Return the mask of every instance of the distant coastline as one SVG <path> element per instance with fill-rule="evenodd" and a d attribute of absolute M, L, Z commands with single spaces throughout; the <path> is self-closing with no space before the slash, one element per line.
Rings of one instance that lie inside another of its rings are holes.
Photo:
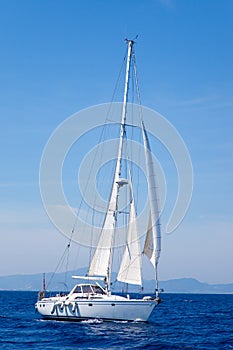
<path fill-rule="evenodd" d="M 210 284 L 201 282 L 196 279 L 192 278 L 179 278 L 159 282 L 159 287 L 164 290 L 165 293 L 188 293 L 211 294 L 233 294 L 233 283 L 225 284 Z M 42 286 L 42 274 L 21 274 L 23 275 L 18 275 L 0 276 L 0 290 L 37 291 L 41 290 Z M 59 273 L 54 275 L 52 282 L 48 287 L 49 290 L 63 290 L 66 288 L 64 284 L 64 273 Z M 70 277 L 74 274 L 84 275 L 87 269 L 81 269 L 75 272 L 70 270 L 67 274 L 67 285 L 69 290 L 74 284 L 76 282 Z M 144 280 L 144 289 L 145 293 L 152 293 L 154 286 L 154 281 L 150 280 Z M 47 273 L 46 276 L 47 283 L 51 279 L 52 273 Z M 139 288 L 134 288 L 131 292 L 135 292 Z M 120 287 L 116 283 L 116 289 Z"/>

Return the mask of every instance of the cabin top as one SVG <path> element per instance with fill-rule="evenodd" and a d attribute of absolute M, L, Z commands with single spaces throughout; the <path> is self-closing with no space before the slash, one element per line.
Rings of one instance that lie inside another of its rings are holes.
<path fill-rule="evenodd" d="M 106 294 L 105 290 L 99 285 L 97 284 L 78 284 L 71 290 L 70 295 L 73 294 Z"/>

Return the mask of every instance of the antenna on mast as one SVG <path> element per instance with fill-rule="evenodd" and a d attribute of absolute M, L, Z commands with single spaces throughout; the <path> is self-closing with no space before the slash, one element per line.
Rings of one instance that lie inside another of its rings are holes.
<path fill-rule="evenodd" d="M 134 39 L 131 39 L 125 38 L 125 42 L 128 44 L 130 41 L 133 45 L 135 42 L 136 39 L 137 41 L 138 35 L 138 33 L 134 38 Z"/>
<path fill-rule="evenodd" d="M 43 273 L 43 289 L 44 293 L 46 290 L 46 286 L 45 273 Z"/>

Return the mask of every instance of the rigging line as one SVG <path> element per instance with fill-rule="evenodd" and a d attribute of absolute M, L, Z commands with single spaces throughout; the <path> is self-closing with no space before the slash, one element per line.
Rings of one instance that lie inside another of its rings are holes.
<path fill-rule="evenodd" d="M 119 75 L 118 76 L 117 82 L 114 90 L 111 103 L 108 109 L 107 114 L 105 120 L 105 124 L 103 129 L 102 127 L 102 131 L 99 140 L 98 144 L 100 144 L 100 142 L 105 138 L 102 136 L 106 135 L 106 129 L 109 129 L 109 124 L 106 123 L 109 118 L 110 113 L 112 105 L 112 103 L 116 93 L 122 71 L 124 64 L 124 60 L 125 62 L 126 54 L 123 60 Z M 86 185 L 84 193 L 86 193 L 87 188 L 90 177 L 90 176 L 92 173 L 93 166 L 96 160 L 97 156 L 97 150 L 96 148 L 93 164 L 92 162 L 91 170 L 88 177 L 88 182 L 87 180 Z M 92 222 L 91 241 L 93 241 L 93 235 L 94 227 L 93 222 Z M 97 198 L 96 192 L 94 198 L 93 203 L 93 207 L 95 207 L 95 206 Z M 103 153 L 105 152 L 100 152 L 100 164 L 103 157 Z M 94 209 L 92 212 L 92 221 L 94 218 Z M 81 209 L 82 202 L 80 203 L 80 207 Z M 103 142 L 102 144 L 102 149 L 103 147 Z M 90 254 L 92 253 L 90 249 Z"/>
<path fill-rule="evenodd" d="M 131 96 L 132 100 L 131 109 L 132 119 L 132 123 L 134 126 L 134 80 L 133 76 L 134 77 L 132 64 L 131 63 L 131 68 L 132 74 L 131 72 L 132 77 L 131 82 L 132 88 L 132 92 Z M 131 138 L 134 139 L 134 128 L 132 128 L 131 131 Z M 132 147 L 131 149 L 131 160 L 132 158 Z"/>
<path fill-rule="evenodd" d="M 123 59 L 120 70 L 118 74 L 118 75 L 115 86 L 112 96 L 111 100 L 106 116 L 105 120 L 105 124 L 106 124 L 108 120 L 108 122 L 113 122 L 113 120 L 111 119 L 109 119 L 110 112 L 112 104 L 116 95 L 116 92 L 119 85 L 120 78 L 122 74 L 124 65 L 127 55 L 127 49 Z M 98 141 L 98 143 L 99 145 L 102 139 L 103 139 L 103 135 L 105 130 L 104 129 Z M 104 126 L 106 127 L 107 126 L 108 128 L 108 124 Z M 94 159 L 94 161 L 96 157 L 96 153 Z M 102 157 L 101 156 L 100 163 L 102 159 Z M 94 202 L 95 204 L 96 199 L 96 197 Z M 101 151 L 101 155 L 103 154 Z M 97 151 L 96 152 L 97 154 Z"/>
<path fill-rule="evenodd" d="M 135 53 L 133 49 L 132 54 L 133 67 L 134 69 L 135 81 L 137 94 L 138 102 L 140 109 L 140 115 L 142 121 L 142 110 L 141 103 L 140 92 L 139 88 L 138 79 L 136 67 L 136 62 Z"/>
<path fill-rule="evenodd" d="M 94 234 L 93 229 L 95 221 L 95 211 L 93 211 L 92 220 L 92 226 L 91 239 L 91 243 L 89 251 L 89 263 L 88 265 L 90 266 L 92 256 L 93 248 L 93 232 Z"/>
<path fill-rule="evenodd" d="M 67 277 L 69 265 L 69 264 L 70 248 L 69 250 L 70 246 L 70 242 L 67 247 L 67 256 L 66 263 L 65 278 L 65 285 L 67 282 Z"/>
<path fill-rule="evenodd" d="M 115 97 L 116 97 L 116 93 L 119 86 L 120 77 L 121 77 L 123 70 L 124 65 L 127 55 L 127 50 L 126 48 L 126 52 L 123 59 L 120 70 L 118 74 L 118 75 L 115 86 L 112 96 L 111 100 L 106 116 L 105 120 L 105 124 L 106 124 L 108 120 L 108 122 L 113 122 L 113 120 L 109 118 L 110 114 L 111 107 Z M 104 129 L 101 135 L 101 136 L 98 141 L 98 143 L 99 145 L 103 137 L 103 134 L 105 130 Z M 106 127 L 107 126 L 109 128 L 108 124 L 104 126 Z M 101 156 L 100 163 L 101 163 L 102 158 Z M 96 201 L 96 196 L 94 202 L 95 203 Z M 103 152 L 101 152 L 101 155 L 103 155 Z M 94 158 L 95 160 L 96 156 L 96 154 Z M 119 121 L 118 123 L 120 124 Z"/>
<path fill-rule="evenodd" d="M 131 96 L 132 100 L 131 108 L 132 118 L 132 124 L 126 123 L 125 122 L 125 126 L 133 128 L 131 130 L 131 138 L 134 139 L 134 128 L 139 128 L 141 131 L 141 127 L 138 127 L 140 126 L 133 124 L 136 123 L 134 116 L 134 94 L 135 96 L 134 90 L 136 85 L 136 87 L 138 104 L 140 109 L 140 115 L 141 113 L 141 104 L 139 90 L 137 76 L 136 68 L 135 51 L 133 46 L 132 49 L 132 60 L 133 64 L 131 66 L 131 74 L 133 78 L 131 79 L 132 83 L 132 92 Z M 138 183 L 135 201 L 137 201 L 136 202 L 138 206 L 139 190 L 139 168 L 137 168 L 137 183 Z M 141 158 L 141 149 L 140 147 L 139 154 L 139 161 Z M 131 160 L 132 158 L 132 146 L 131 148 Z M 139 124 L 140 122 L 141 114 L 139 118 Z M 140 142 L 140 135 L 138 141 Z M 133 168 L 132 170 L 132 177 L 133 175 Z M 137 35 L 136 38 L 138 37 Z"/>
<path fill-rule="evenodd" d="M 68 244 L 65 249 L 64 252 L 61 257 L 55 269 L 50 278 L 48 283 L 47 284 L 47 289 L 48 287 L 52 281 L 54 277 L 54 276 L 57 272 L 60 266 L 62 266 L 63 263 L 66 255 L 67 250 L 69 250 L 69 244 Z"/>
<path fill-rule="evenodd" d="M 138 101 L 140 109 L 140 118 L 144 126 L 144 124 L 142 114 L 142 108 L 140 96 L 140 92 L 139 88 L 137 72 L 136 67 L 136 61 L 135 56 L 133 51 L 133 57 L 132 55 L 134 65 L 135 77 L 137 91 L 138 97 Z M 160 207 L 159 205 L 160 201 L 158 193 L 156 192 L 157 201 L 158 207 L 158 213 L 160 213 Z M 151 151 L 149 141 L 148 135 L 146 129 L 145 131 L 146 137 L 148 141 L 149 147 L 150 153 Z M 157 186 L 156 187 L 157 189 Z"/>
<path fill-rule="evenodd" d="M 77 263 L 80 252 L 80 245 L 77 244 L 77 247 L 75 256 L 73 266 L 73 270 L 76 270 L 78 265 L 78 263 Z"/>
<path fill-rule="evenodd" d="M 116 98 L 116 93 L 119 86 L 120 77 L 121 77 L 123 71 L 125 60 L 126 62 L 127 54 L 127 48 L 121 65 L 120 71 L 119 71 L 115 86 L 112 96 L 111 100 L 111 104 L 113 103 L 115 96 Z"/>
<path fill-rule="evenodd" d="M 132 53 L 132 58 L 134 73 L 136 89 L 137 93 L 137 97 L 139 108 L 139 124 L 141 120 L 142 121 L 143 121 L 142 114 L 142 109 L 140 93 L 138 79 L 136 65 L 136 63 L 135 52 L 133 48 Z M 137 186 L 137 190 L 136 197 L 137 198 L 136 202 L 138 203 L 139 193 L 139 186 Z M 141 147 L 140 149 L 139 156 L 139 161 L 141 158 Z M 139 168 L 138 171 L 137 176 L 138 182 L 139 180 Z M 140 134 L 140 139 L 142 142 L 142 134 Z M 141 131 L 141 128 L 140 129 Z"/>
<path fill-rule="evenodd" d="M 94 162 L 97 156 L 97 149 L 96 147 L 94 158 L 94 160 L 91 165 L 91 169 L 90 169 L 86 183 L 84 190 L 84 196 L 81 197 L 81 201 L 77 211 L 75 220 L 72 231 L 71 230 L 71 235 L 70 240 L 72 240 L 73 235 L 75 231 L 76 226 L 81 209 L 82 206 L 84 202 L 84 198 L 89 184 L 90 178 L 93 172 Z M 103 137 L 105 131 L 105 127 L 103 127 L 101 131 L 100 138 L 99 136 L 98 144 L 102 142 L 101 141 Z M 88 211 L 89 213 L 89 208 Z M 88 216 L 88 213 L 87 214 Z M 87 216 L 86 217 L 87 219 Z"/>
<path fill-rule="evenodd" d="M 104 128 L 103 126 L 97 145 L 98 144 L 100 144 L 103 139 L 104 133 L 106 132 L 106 128 L 109 126 L 106 123 L 109 118 L 111 107 L 112 104 L 116 94 L 116 91 L 119 85 L 120 76 L 121 76 L 126 58 L 126 54 L 125 54 L 117 79 L 114 90 L 111 100 L 111 102 L 106 115 Z M 84 199 L 82 196 L 81 202 L 80 204 L 77 212 L 76 217 L 72 231 L 70 241 L 71 241 L 75 230 L 79 214 L 84 201 Z M 93 171 L 94 164 L 97 154 L 97 148 L 95 151 L 94 160 L 92 163 L 91 167 L 86 184 L 84 191 L 84 195 L 86 193 L 90 178 L 91 175 Z M 96 200 L 96 196 L 93 203 L 95 205 Z M 103 154 L 101 151 L 101 155 Z M 102 158 L 103 157 L 101 157 L 100 162 Z"/>

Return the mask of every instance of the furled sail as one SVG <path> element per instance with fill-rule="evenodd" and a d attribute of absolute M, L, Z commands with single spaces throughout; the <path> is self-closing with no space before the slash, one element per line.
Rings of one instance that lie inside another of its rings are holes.
<path fill-rule="evenodd" d="M 143 251 L 145 255 L 149 258 L 154 267 L 156 268 L 160 256 L 161 246 L 161 235 L 160 228 L 159 211 L 156 190 L 156 181 L 154 165 L 148 137 L 143 121 L 141 121 L 143 138 L 145 154 L 146 163 L 146 167 L 148 186 L 148 192 L 150 211 L 149 224 Z"/>
<path fill-rule="evenodd" d="M 141 258 L 141 253 L 137 227 L 136 216 L 135 204 L 134 199 L 131 178 L 129 183 L 130 187 L 131 194 L 130 209 L 130 214 L 128 228 L 127 240 L 126 245 L 118 275 L 116 280 L 123 282 L 131 284 L 142 285 Z"/>

